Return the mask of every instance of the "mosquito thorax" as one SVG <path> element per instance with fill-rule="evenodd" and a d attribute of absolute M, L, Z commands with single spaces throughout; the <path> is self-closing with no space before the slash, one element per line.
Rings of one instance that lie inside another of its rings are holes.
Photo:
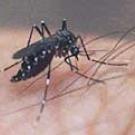
<path fill-rule="evenodd" d="M 68 44 L 75 44 L 76 40 L 76 38 L 74 34 L 70 31 L 65 29 L 63 30 L 61 30 L 61 29 L 57 31 L 56 34 L 59 40 L 60 40 L 67 43 Z"/>

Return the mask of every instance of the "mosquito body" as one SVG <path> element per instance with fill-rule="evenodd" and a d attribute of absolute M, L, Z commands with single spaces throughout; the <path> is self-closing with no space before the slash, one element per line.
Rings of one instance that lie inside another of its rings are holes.
<path fill-rule="evenodd" d="M 54 56 L 63 57 L 65 58 L 65 62 L 69 65 L 70 65 L 71 69 L 77 69 L 77 67 L 73 66 L 70 59 L 72 57 L 76 57 L 77 61 L 78 60 L 79 48 L 77 45 L 77 40 L 80 39 L 83 47 L 88 58 L 89 60 L 89 57 L 86 50 L 81 37 L 79 36 L 76 37 L 72 32 L 67 29 L 67 24 L 65 18 L 62 23 L 62 28 L 52 35 L 45 24 L 44 21 L 41 21 L 41 30 L 35 25 L 33 26 L 30 34 L 30 38 L 29 38 L 27 47 L 20 50 L 16 52 L 13 56 L 14 59 L 22 58 L 22 62 L 21 67 L 15 76 L 14 75 L 11 79 L 12 82 L 16 82 L 30 78 L 35 76 L 41 72 L 48 67 L 49 67 L 48 76 L 47 78 L 49 79 L 50 73 L 50 68 L 52 60 Z M 32 43 L 30 43 L 33 31 L 35 28 L 40 35 L 42 39 L 38 41 L 31 44 Z M 44 33 L 44 28 L 49 36 L 50 37 L 45 38 Z"/>

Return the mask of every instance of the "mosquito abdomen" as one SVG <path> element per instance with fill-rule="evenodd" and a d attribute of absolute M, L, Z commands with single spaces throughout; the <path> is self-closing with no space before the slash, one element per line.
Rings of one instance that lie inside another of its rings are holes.
<path fill-rule="evenodd" d="M 23 63 L 22 61 L 21 67 L 18 71 L 16 75 L 11 78 L 12 83 L 13 82 L 17 82 L 19 81 L 28 79 L 35 76 L 44 70 L 50 63 L 51 62 L 54 55 L 54 49 L 50 50 L 44 49 L 42 50 L 35 55 L 25 56 L 23 59 Z"/>

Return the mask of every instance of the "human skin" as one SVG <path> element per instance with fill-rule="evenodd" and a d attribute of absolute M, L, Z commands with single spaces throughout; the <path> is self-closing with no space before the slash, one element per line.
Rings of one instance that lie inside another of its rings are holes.
<path fill-rule="evenodd" d="M 37 78 L 33 78 L 27 81 L 23 81 L 18 83 L 11 83 L 10 78 L 16 73 L 19 68 L 19 65 L 7 71 L 0 74 L 0 134 L 5 135 L 66 135 L 115 135 L 134 135 L 135 131 L 135 107 L 135 90 L 134 92 L 135 84 L 135 70 L 134 54 L 135 48 L 133 47 L 125 52 L 119 57 L 114 61 L 110 62 L 123 63 L 128 62 L 128 66 L 110 66 L 104 65 L 96 76 L 93 76 L 97 79 L 112 78 L 102 83 L 98 82 L 91 86 L 87 86 L 88 79 L 81 77 L 81 79 L 66 89 L 75 91 L 56 98 L 52 100 L 49 100 L 52 97 L 59 94 L 62 89 L 64 91 L 66 86 L 76 78 L 80 77 L 71 71 L 69 66 L 65 64 L 53 71 L 51 75 L 51 82 L 48 95 L 48 102 L 46 104 L 42 115 L 40 121 L 36 121 L 37 116 L 39 115 L 40 105 L 30 106 L 38 103 L 42 100 L 42 93 L 45 87 L 45 77 L 44 77 L 37 81 L 28 89 L 25 88 Z M 15 61 L 11 59 L 13 53 L 26 44 L 26 40 L 28 36 L 28 32 L 23 29 L 14 30 L 8 29 L 3 29 L 0 34 L 0 39 L 1 49 L 0 51 L 1 61 L 0 65 L 1 69 L 15 62 Z M 95 44 L 91 47 L 97 50 L 99 46 L 107 50 L 111 49 L 120 37 L 117 38 L 107 37 L 99 41 L 95 41 Z M 83 73 L 85 70 L 93 65 L 92 61 L 88 61 L 86 57 L 80 58 L 79 63 L 80 72 Z M 93 58 L 97 59 L 101 56 L 107 52 L 91 51 Z M 95 69 L 88 69 L 89 73 L 84 74 L 90 77 L 94 70 Z M 85 35 L 87 41 L 94 37 L 94 35 L 87 34 L 89 35 Z M 59 64 L 59 59 L 55 59 L 53 63 L 55 65 Z M 130 47 L 130 43 L 125 45 Z M 89 50 L 93 50 L 89 47 L 88 48 Z M 78 89 L 82 86 L 85 86 L 80 89 Z"/>

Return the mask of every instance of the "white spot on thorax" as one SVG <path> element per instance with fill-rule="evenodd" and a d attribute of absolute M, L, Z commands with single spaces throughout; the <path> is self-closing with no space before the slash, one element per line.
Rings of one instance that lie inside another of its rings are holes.
<path fill-rule="evenodd" d="M 30 71 L 31 67 L 29 64 L 27 67 Z"/>
<path fill-rule="evenodd" d="M 36 63 L 38 61 L 38 57 L 35 57 L 34 60 Z"/>
<path fill-rule="evenodd" d="M 72 40 L 69 40 L 69 43 L 72 43 Z"/>
<path fill-rule="evenodd" d="M 48 53 L 51 53 L 51 50 L 48 50 Z"/>
<path fill-rule="evenodd" d="M 44 51 L 43 49 L 42 54 L 44 54 L 45 56 L 46 52 L 45 49 Z"/>
<path fill-rule="evenodd" d="M 25 73 L 22 73 L 22 77 L 25 77 Z"/>

